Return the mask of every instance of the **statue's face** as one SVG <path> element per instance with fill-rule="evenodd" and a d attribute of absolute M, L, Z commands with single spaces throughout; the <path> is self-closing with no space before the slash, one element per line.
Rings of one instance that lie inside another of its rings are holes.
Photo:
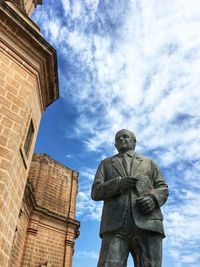
<path fill-rule="evenodd" d="M 135 147 L 136 142 L 134 138 L 133 139 L 133 135 L 128 131 L 126 130 L 122 130 L 118 132 L 117 133 L 115 139 L 115 147 L 117 148 L 118 152 L 125 152 L 131 149 L 134 149 Z"/>

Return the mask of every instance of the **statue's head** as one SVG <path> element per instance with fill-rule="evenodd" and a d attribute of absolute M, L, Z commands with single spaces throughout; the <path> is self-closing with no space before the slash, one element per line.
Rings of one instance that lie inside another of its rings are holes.
<path fill-rule="evenodd" d="M 131 131 L 126 129 L 122 129 L 117 132 L 115 136 L 115 147 L 117 148 L 118 152 L 125 152 L 132 149 L 134 150 L 136 145 L 136 139 L 135 134 Z"/>

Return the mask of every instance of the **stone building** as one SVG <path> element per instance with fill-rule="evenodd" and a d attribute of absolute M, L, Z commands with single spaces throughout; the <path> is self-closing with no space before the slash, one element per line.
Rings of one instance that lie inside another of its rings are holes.
<path fill-rule="evenodd" d="M 39 29 L 30 18 L 32 11 L 42 1 L 36 0 L 0 0 L 0 267 L 19 267 L 28 266 L 32 267 L 47 266 L 55 267 L 60 266 L 71 267 L 71 262 L 74 240 L 78 234 L 79 223 L 75 219 L 75 201 L 76 197 L 78 173 L 60 164 L 46 155 L 33 155 L 35 143 L 42 114 L 48 106 L 59 97 L 56 52 L 42 36 Z"/>
<path fill-rule="evenodd" d="M 78 235 L 79 222 L 75 220 L 76 195 L 77 191 L 78 173 L 69 169 L 51 158 L 47 155 L 43 154 L 35 154 L 32 160 L 24 196 L 19 215 L 9 262 L 8 267 L 17 267 L 40 266 L 48 264 L 48 266 L 63 267 L 71 266 L 72 255 L 73 255 L 74 240 Z"/>

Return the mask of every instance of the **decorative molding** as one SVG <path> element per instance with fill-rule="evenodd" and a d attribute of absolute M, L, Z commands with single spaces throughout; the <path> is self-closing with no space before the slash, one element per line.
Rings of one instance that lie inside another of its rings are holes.
<path fill-rule="evenodd" d="M 66 245 L 70 246 L 73 250 L 74 247 L 74 242 L 70 240 L 65 240 Z"/>
<path fill-rule="evenodd" d="M 61 163 L 54 159 L 48 155 L 44 153 L 35 153 L 33 159 L 33 161 L 35 156 L 37 161 L 39 159 L 37 158 L 38 156 L 41 162 L 44 158 L 47 162 L 51 161 L 55 162 L 57 165 L 62 167 L 63 168 L 73 172 L 73 175 L 77 177 L 78 179 L 79 173 L 77 171 L 73 170 Z"/>
<path fill-rule="evenodd" d="M 48 159 L 45 157 L 43 157 L 40 161 L 41 164 L 48 165 Z"/>
<path fill-rule="evenodd" d="M 7 5 L 8 6 L 19 16 L 22 18 L 23 18 L 24 22 L 26 22 L 32 26 L 36 31 L 40 32 L 40 28 L 27 16 L 24 8 L 24 3 L 22 4 L 17 4 L 15 1 L 11 0 L 5 0 L 5 1 Z M 20 1 L 21 3 L 21 0 Z"/>
<path fill-rule="evenodd" d="M 7 2 L 11 2 L 13 4 L 17 7 L 24 12 L 25 12 L 24 5 L 24 1 L 22 0 L 6 0 Z"/>
<path fill-rule="evenodd" d="M 38 231 L 39 230 L 29 227 L 27 229 L 27 234 L 33 235 L 36 236 Z"/>
<path fill-rule="evenodd" d="M 80 229 L 80 222 L 71 218 L 69 218 L 67 222 L 68 227 L 72 228 L 75 232 L 75 238 L 79 238 L 78 237 L 80 234 L 79 227 Z"/>
<path fill-rule="evenodd" d="M 29 13 L 28 15 L 26 8 L 25 8 L 27 4 L 27 1 L 29 5 L 30 8 L 30 3 L 27 0 L 25 4 L 25 0 L 6 0 L 7 2 L 11 2 L 13 4 L 26 14 L 29 16 L 31 15 Z M 32 7 L 33 5 L 35 9 L 37 7 L 37 5 L 41 5 L 42 4 L 42 0 L 30 0 L 32 1 L 31 5 L 32 3 Z"/>
<path fill-rule="evenodd" d="M 79 232 L 80 222 L 76 220 L 72 219 L 49 210 L 37 204 L 36 197 L 35 199 L 34 189 L 31 182 L 28 179 L 27 182 L 25 190 L 25 194 L 24 196 L 28 203 L 32 208 L 32 210 L 44 215 L 52 218 L 59 221 L 64 223 L 68 225 L 66 226 L 73 228 L 74 232 L 75 230 L 75 235 L 76 239 L 79 235 Z"/>
<path fill-rule="evenodd" d="M 36 73 L 38 77 L 39 83 L 39 89 L 42 106 L 43 110 L 49 105 L 53 102 L 59 97 L 58 84 L 57 59 L 56 51 L 42 36 L 34 22 L 23 13 L 20 9 L 16 9 L 12 8 L 11 3 L 13 2 L 0 1 L 0 30 L 1 34 L 0 39 L 2 43 L 8 49 L 4 52 L 8 54 L 10 53 L 15 54 L 17 59 L 21 66 L 26 65 L 26 69 L 32 73 Z"/>
<path fill-rule="evenodd" d="M 73 175 L 73 180 L 78 183 L 78 176 L 74 174 Z"/>
<path fill-rule="evenodd" d="M 36 8 L 37 5 L 42 5 L 42 0 L 34 0 L 34 4 Z"/>

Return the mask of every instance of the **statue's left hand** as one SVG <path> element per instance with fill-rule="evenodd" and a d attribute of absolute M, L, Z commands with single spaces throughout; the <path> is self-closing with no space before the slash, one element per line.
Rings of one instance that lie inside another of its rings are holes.
<path fill-rule="evenodd" d="M 139 206 L 144 214 L 150 213 L 156 206 L 155 200 L 150 196 L 147 196 L 139 198 L 136 200 Z"/>

